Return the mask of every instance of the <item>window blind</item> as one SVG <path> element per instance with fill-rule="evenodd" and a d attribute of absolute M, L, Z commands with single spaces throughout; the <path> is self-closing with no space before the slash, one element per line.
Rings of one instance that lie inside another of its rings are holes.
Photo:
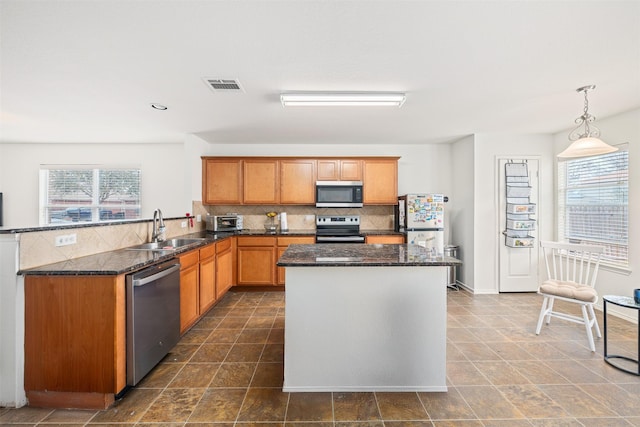
<path fill-rule="evenodd" d="M 118 219 L 134 219 L 140 217 L 140 189 L 141 175 L 139 167 L 110 167 L 90 165 L 40 165 L 40 224 L 75 222 L 94 222 Z"/>
<path fill-rule="evenodd" d="M 572 243 L 594 244 L 605 247 L 603 262 L 623 267 L 628 266 L 628 152 L 626 143 L 619 151 L 610 154 L 564 161 L 558 163 L 558 235 L 560 240 Z"/>

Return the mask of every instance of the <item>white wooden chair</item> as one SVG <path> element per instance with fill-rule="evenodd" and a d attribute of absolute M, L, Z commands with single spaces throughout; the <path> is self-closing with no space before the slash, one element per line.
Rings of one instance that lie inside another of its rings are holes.
<path fill-rule="evenodd" d="M 595 351 L 595 347 L 592 330 L 594 328 L 599 339 L 601 334 L 594 311 L 593 306 L 598 300 L 598 294 L 594 288 L 602 252 L 604 248 L 598 246 L 552 242 L 545 241 L 540 243 L 543 250 L 548 279 L 539 286 L 538 293 L 544 297 L 536 329 L 536 335 L 539 335 L 544 320 L 548 325 L 552 316 L 573 322 L 585 325 L 588 340 L 591 351 Z M 582 317 L 566 313 L 554 311 L 554 303 L 555 299 L 581 305 Z"/>

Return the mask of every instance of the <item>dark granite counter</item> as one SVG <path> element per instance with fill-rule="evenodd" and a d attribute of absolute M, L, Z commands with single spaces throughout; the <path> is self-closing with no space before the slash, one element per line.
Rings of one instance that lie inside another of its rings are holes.
<path fill-rule="evenodd" d="M 72 259 L 19 271 L 18 274 L 27 275 L 114 275 L 123 274 L 138 270 L 159 262 L 168 260 L 182 253 L 231 237 L 233 233 L 220 233 L 214 234 L 201 232 L 180 236 L 187 238 L 203 238 L 202 241 L 173 250 L 156 251 L 120 249 Z"/>
<path fill-rule="evenodd" d="M 318 244 L 314 245 L 290 245 L 276 264 L 281 267 L 304 267 L 351 266 L 355 267 L 386 266 L 400 267 L 413 266 L 454 266 L 462 263 L 456 258 L 444 256 L 432 256 L 429 250 L 417 245 L 405 244 Z"/>

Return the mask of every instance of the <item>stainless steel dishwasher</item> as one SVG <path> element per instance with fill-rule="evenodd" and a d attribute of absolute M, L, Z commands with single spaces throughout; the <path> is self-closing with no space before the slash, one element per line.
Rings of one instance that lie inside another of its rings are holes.
<path fill-rule="evenodd" d="M 177 343 L 180 337 L 180 263 L 174 259 L 126 276 L 127 320 L 127 384 L 134 387 Z"/>

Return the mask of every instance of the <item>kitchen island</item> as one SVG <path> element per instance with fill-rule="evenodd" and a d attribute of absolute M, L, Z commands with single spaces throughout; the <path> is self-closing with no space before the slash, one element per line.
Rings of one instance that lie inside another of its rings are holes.
<path fill-rule="evenodd" d="M 284 377 L 283 391 L 291 392 L 344 391 L 446 391 L 446 316 L 447 268 L 461 263 L 456 258 L 432 256 L 429 250 L 416 245 L 317 244 L 313 245 L 290 245 L 277 263 L 286 269 L 286 291 Z"/>

